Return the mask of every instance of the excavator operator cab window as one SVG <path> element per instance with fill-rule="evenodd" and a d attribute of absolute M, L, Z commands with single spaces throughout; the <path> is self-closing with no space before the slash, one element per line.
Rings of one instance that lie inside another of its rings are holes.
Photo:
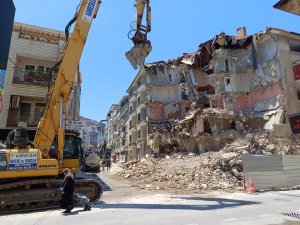
<path fill-rule="evenodd" d="M 65 135 L 65 143 L 63 153 L 63 158 L 66 159 L 79 159 L 79 152 L 78 137 L 71 135 Z M 57 138 L 55 138 L 51 148 L 50 151 L 50 156 L 54 158 L 58 158 L 57 151 Z"/>
<path fill-rule="evenodd" d="M 65 136 L 65 142 L 63 154 L 64 154 L 63 157 L 65 159 L 78 159 L 79 155 L 78 142 L 76 136 Z"/>

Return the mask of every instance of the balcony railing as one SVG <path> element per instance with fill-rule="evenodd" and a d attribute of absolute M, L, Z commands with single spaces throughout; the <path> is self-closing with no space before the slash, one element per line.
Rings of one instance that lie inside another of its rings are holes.
<path fill-rule="evenodd" d="M 13 80 L 13 84 L 23 84 L 30 85 L 47 87 L 49 85 L 50 77 L 48 73 L 47 72 L 35 71 L 31 71 L 18 68 L 15 68 L 14 73 Z"/>
<path fill-rule="evenodd" d="M 7 126 L 8 127 L 17 127 L 19 122 L 23 122 L 27 123 L 27 126 L 30 127 L 37 127 L 41 117 L 42 117 L 43 114 L 39 113 L 41 112 L 37 112 L 35 113 L 27 114 L 23 114 L 17 117 L 16 116 L 10 117 L 8 117 Z"/>

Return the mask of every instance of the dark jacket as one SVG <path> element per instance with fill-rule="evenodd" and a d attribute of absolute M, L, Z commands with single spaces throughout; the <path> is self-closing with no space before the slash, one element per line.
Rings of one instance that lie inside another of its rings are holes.
<path fill-rule="evenodd" d="M 62 185 L 62 190 L 63 192 L 61 200 L 61 208 L 66 209 L 69 207 L 73 207 L 73 197 L 75 185 L 74 179 L 71 177 L 66 177 Z"/>

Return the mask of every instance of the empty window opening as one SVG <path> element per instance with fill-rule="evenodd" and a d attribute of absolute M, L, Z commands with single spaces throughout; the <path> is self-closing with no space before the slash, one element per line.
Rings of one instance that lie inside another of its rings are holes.
<path fill-rule="evenodd" d="M 290 51 L 296 52 L 300 52 L 300 44 L 298 43 L 290 43 Z"/>
<path fill-rule="evenodd" d="M 136 120 L 140 121 L 141 119 L 141 114 L 139 112 L 138 116 L 138 119 Z"/>
<path fill-rule="evenodd" d="M 217 108 L 218 107 L 217 102 L 216 100 L 211 100 L 211 108 Z"/>
<path fill-rule="evenodd" d="M 227 92 L 231 92 L 232 90 L 231 82 L 231 78 L 229 77 L 225 77 L 225 91 Z"/>
<path fill-rule="evenodd" d="M 227 58 L 225 61 L 225 71 L 228 72 L 229 72 L 229 64 Z"/>
<path fill-rule="evenodd" d="M 234 122 L 233 120 L 230 124 L 230 129 L 232 130 L 236 130 L 235 120 Z"/>
<path fill-rule="evenodd" d="M 231 85 L 231 79 L 229 78 L 225 78 L 226 82 L 226 85 Z"/>
<path fill-rule="evenodd" d="M 206 121 L 205 119 L 204 124 L 204 132 L 208 134 L 212 134 L 212 130 L 211 129 L 210 124 L 207 119 Z"/>

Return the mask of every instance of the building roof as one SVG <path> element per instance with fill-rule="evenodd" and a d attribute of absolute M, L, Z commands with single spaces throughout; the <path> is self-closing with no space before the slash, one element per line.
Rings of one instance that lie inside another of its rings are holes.
<path fill-rule="evenodd" d="M 15 32 L 19 32 L 19 37 L 22 38 L 26 39 L 33 40 L 50 43 L 51 44 L 57 44 L 61 40 L 65 40 L 66 36 L 65 36 L 64 32 L 52 29 L 27 24 L 16 22 L 15 22 L 13 27 L 13 31 Z"/>

